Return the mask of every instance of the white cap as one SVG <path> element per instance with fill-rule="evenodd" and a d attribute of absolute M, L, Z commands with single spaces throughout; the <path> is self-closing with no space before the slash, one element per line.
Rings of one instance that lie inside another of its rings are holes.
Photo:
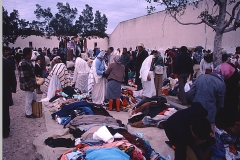
<path fill-rule="evenodd" d="M 143 43 L 139 43 L 138 46 L 140 46 L 144 48 L 144 44 Z"/>

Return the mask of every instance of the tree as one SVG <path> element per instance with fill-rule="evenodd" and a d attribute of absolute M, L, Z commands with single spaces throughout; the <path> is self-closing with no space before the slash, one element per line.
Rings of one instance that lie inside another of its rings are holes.
<path fill-rule="evenodd" d="M 193 4 L 194 8 L 198 8 L 199 3 L 203 1 L 204 0 L 197 0 L 199 1 L 193 0 L 145 0 L 150 3 L 153 2 L 166 6 L 166 13 L 170 15 L 172 17 L 179 23 L 183 25 L 196 25 L 204 23 L 208 26 L 212 28 L 216 33 L 214 39 L 214 48 L 213 52 L 214 58 L 214 66 L 216 66 L 221 63 L 221 58 L 222 42 L 223 34 L 228 32 L 235 31 L 236 31 L 236 29 L 240 27 L 240 1 L 232 0 L 213 0 L 214 4 L 211 10 L 216 10 L 216 12 L 210 12 L 210 9 L 207 8 L 201 12 L 201 14 L 197 17 L 195 17 L 201 19 L 199 20 L 201 21 L 197 22 L 184 23 L 179 20 L 179 17 L 184 14 L 186 8 Z M 233 5 L 233 7 L 230 13 L 227 10 L 227 5 Z M 149 7 L 148 8 L 148 13 L 151 13 L 155 8 L 151 6 Z M 226 17 L 228 16 L 229 18 Z"/>
<path fill-rule="evenodd" d="M 35 15 L 38 20 L 43 19 L 43 21 L 32 21 L 32 22 L 31 26 L 40 31 L 43 31 L 46 35 L 51 36 L 49 35 L 62 36 L 66 36 L 73 35 L 77 34 L 73 29 L 74 24 L 73 23 L 76 17 L 78 10 L 77 12 L 77 8 L 71 8 L 68 2 L 65 6 L 63 3 L 58 2 L 56 6 L 57 6 L 58 12 L 53 16 L 49 7 L 47 9 L 43 9 L 40 5 L 36 4 L 37 9 L 34 12 Z"/>
<path fill-rule="evenodd" d="M 94 27 L 95 35 L 100 37 L 102 38 L 107 37 L 106 30 L 108 22 L 108 19 L 107 19 L 105 14 L 104 13 L 102 17 L 101 14 L 102 13 L 97 10 L 95 14 L 94 23 Z"/>
<path fill-rule="evenodd" d="M 83 9 L 82 14 L 83 20 L 82 18 L 83 22 L 83 36 L 90 36 L 93 34 L 91 34 L 93 30 L 93 19 L 94 21 L 93 12 L 93 8 L 91 7 L 87 4 L 84 6 L 87 8 Z"/>
<path fill-rule="evenodd" d="M 7 46 L 11 43 L 15 43 L 16 39 L 20 36 L 23 38 L 30 35 L 24 34 L 26 33 L 22 31 L 28 26 L 29 22 L 23 19 L 19 19 L 19 14 L 17 10 L 13 10 L 10 14 L 9 16 L 7 10 L 4 9 L 4 7 L 2 7 L 2 11 L 3 19 L 2 24 L 3 22 L 3 37 L 2 35 L 3 44 L 7 45 Z"/>
<path fill-rule="evenodd" d="M 101 16 L 101 14 L 98 10 L 98 13 L 97 20 L 94 19 L 93 12 L 93 8 L 86 4 L 85 7 L 79 16 L 77 20 L 76 21 L 76 16 L 78 12 L 79 11 L 75 8 L 71 8 L 69 4 L 63 5 L 63 3 L 58 2 L 57 5 L 58 12 L 54 15 L 52 15 L 51 10 L 50 8 L 44 9 L 39 5 L 38 4 L 36 5 L 37 9 L 34 12 L 34 13 L 39 21 L 34 21 L 29 25 L 36 30 L 40 31 L 45 34 L 49 36 L 53 35 L 61 37 L 62 36 L 68 36 L 81 35 L 82 37 L 97 36 L 102 38 L 108 36 L 105 32 L 107 27 L 107 20 L 108 22 L 106 15 Z M 94 23 L 96 20 L 96 25 L 94 28 Z"/>

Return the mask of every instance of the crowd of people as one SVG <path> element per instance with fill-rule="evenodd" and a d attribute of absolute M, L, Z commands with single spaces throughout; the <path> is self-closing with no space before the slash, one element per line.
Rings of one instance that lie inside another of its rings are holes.
<path fill-rule="evenodd" d="M 226 51 L 222 50 L 222 63 L 215 68 L 213 65 L 213 56 L 210 50 L 206 50 L 202 47 L 198 46 L 192 51 L 185 46 L 178 48 L 167 49 L 164 54 L 154 50 L 149 53 L 145 48 L 143 43 L 139 43 L 134 51 L 123 47 L 122 52 L 118 49 L 115 51 L 113 47 L 109 47 L 106 51 L 98 49 L 96 50 L 89 50 L 87 59 L 82 59 L 80 53 L 75 52 L 72 59 L 74 62 L 74 74 L 72 82 L 70 79 L 68 67 L 65 63 L 67 59 L 54 51 L 49 53 L 50 49 L 44 48 L 39 48 L 36 52 L 30 48 L 18 49 L 17 50 L 3 47 L 3 80 L 4 84 L 3 91 L 3 136 L 8 137 L 10 131 L 9 106 L 13 105 L 11 94 L 16 92 L 16 78 L 14 70 L 18 70 L 20 89 L 25 91 L 25 114 L 27 118 L 36 118 L 32 111 L 32 101 L 36 101 L 36 94 L 42 94 L 41 85 L 36 84 L 36 77 L 46 78 L 44 84 L 48 89 L 46 98 L 50 99 L 55 95 L 55 91 L 68 86 L 72 86 L 81 92 L 91 94 L 93 104 L 100 107 L 107 99 L 109 105 L 108 109 L 111 111 L 115 108 L 119 113 L 121 104 L 121 89 L 122 85 L 129 86 L 129 72 L 134 72 L 135 83 L 137 86 L 137 90 L 142 90 L 143 99 L 147 99 L 156 96 L 162 96 L 163 81 L 168 77 L 177 78 L 179 85 L 178 97 L 182 105 L 191 106 L 172 115 L 163 125 L 171 147 L 175 149 L 175 159 L 186 159 L 190 149 L 193 156 L 199 159 L 205 156 L 200 150 L 204 149 L 209 152 L 208 147 L 214 143 L 210 135 L 214 130 L 214 126 L 225 131 L 231 135 L 240 137 L 240 133 L 239 94 L 240 47 L 236 47 L 236 53 L 230 56 Z M 194 81 L 187 93 L 184 87 L 188 80 Z M 236 145 L 240 145 L 239 140 Z"/>

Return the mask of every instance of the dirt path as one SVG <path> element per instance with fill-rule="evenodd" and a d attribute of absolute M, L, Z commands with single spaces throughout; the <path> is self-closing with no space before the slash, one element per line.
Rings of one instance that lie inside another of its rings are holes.
<path fill-rule="evenodd" d="M 7 138 L 3 139 L 3 160 L 41 160 L 43 159 L 41 155 L 37 153 L 36 152 L 35 146 L 33 144 L 33 140 L 41 134 L 46 131 L 45 121 L 44 117 L 34 119 L 30 119 L 25 117 L 25 111 L 24 107 L 25 101 L 25 93 L 19 89 L 19 84 L 18 82 L 17 93 L 13 94 L 13 98 L 14 104 L 13 106 L 10 106 L 10 136 Z M 37 95 L 37 100 L 41 100 L 42 95 Z"/>

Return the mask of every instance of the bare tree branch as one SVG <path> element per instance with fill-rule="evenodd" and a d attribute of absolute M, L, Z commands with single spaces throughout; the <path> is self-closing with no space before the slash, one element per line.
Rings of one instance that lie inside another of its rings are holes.
<path fill-rule="evenodd" d="M 232 14 L 229 20 L 224 26 L 222 30 L 224 31 L 232 22 L 233 21 L 235 16 L 235 12 L 237 8 L 240 4 L 240 0 L 239 2 L 237 2 L 233 8 L 232 13 Z M 238 19 L 239 18 L 240 10 L 239 8 L 237 15 Z M 235 21 L 235 23 L 237 19 L 236 17 Z"/>
<path fill-rule="evenodd" d="M 190 23 L 192 22 L 188 23 L 184 23 L 180 21 L 176 18 L 176 15 L 174 15 L 170 12 L 172 11 L 169 12 L 170 14 L 179 24 L 184 25 L 197 25 L 203 23 L 203 21 L 198 22 L 194 22 Z"/>
<path fill-rule="evenodd" d="M 213 25 L 205 20 L 203 20 L 201 21 L 210 27 L 211 27 L 215 32 L 217 28 L 215 28 L 217 27 Z"/>

